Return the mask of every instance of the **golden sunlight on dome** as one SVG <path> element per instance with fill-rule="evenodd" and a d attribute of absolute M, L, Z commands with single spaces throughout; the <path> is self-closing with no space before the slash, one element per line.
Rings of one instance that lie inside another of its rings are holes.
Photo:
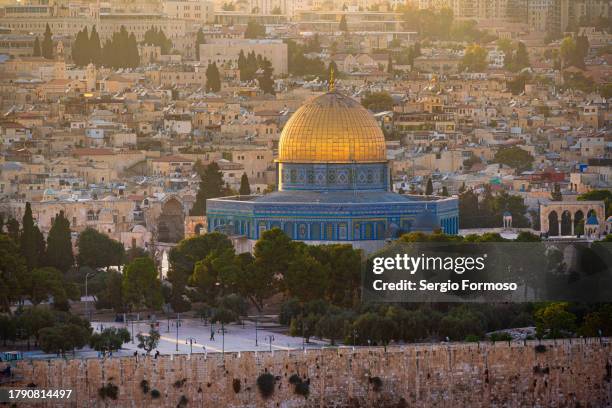
<path fill-rule="evenodd" d="M 279 162 L 303 163 L 322 162 L 386 162 L 386 148 L 383 132 L 371 113 L 357 102 L 349 97 L 336 92 L 329 92 L 307 102 L 296 111 L 287 122 L 281 134 L 279 145 Z"/>

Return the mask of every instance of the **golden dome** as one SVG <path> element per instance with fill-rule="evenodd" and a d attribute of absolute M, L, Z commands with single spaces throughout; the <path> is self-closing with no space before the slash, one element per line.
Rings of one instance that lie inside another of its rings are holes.
<path fill-rule="evenodd" d="M 296 111 L 287 122 L 281 134 L 279 145 L 279 161 L 298 163 L 327 162 L 386 162 L 386 149 L 384 136 L 379 125 L 371 114 L 357 102 L 349 97 L 336 92 L 329 92 L 307 102 Z"/>

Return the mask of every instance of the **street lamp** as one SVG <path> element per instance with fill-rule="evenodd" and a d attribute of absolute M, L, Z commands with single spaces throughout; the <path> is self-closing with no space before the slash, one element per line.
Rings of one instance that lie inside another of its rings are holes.
<path fill-rule="evenodd" d="M 269 349 L 271 353 L 272 351 L 272 343 L 275 339 L 273 335 L 269 335 L 265 337 L 266 338 L 264 339 L 269 341 Z"/>
<path fill-rule="evenodd" d="M 196 338 L 190 337 L 186 339 L 185 344 L 189 344 L 190 346 L 190 354 L 192 354 L 192 346 L 194 343 L 197 344 Z"/>
<path fill-rule="evenodd" d="M 132 344 L 134 344 L 134 319 L 132 316 L 131 323 L 131 332 Z"/>
<path fill-rule="evenodd" d="M 259 311 L 257 311 L 257 314 L 255 318 L 255 345 L 257 348 L 258 344 L 258 325 Z"/>
<path fill-rule="evenodd" d="M 357 345 L 356 344 L 357 331 L 355 328 L 353 331 L 353 346 Z"/>
<path fill-rule="evenodd" d="M 180 351 L 179 350 L 178 343 L 179 345 L 179 330 L 180 322 L 177 317 L 177 320 L 175 324 L 176 328 L 176 352 Z"/>

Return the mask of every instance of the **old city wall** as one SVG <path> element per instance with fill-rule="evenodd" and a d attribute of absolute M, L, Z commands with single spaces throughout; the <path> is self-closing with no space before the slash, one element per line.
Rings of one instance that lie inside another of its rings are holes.
<path fill-rule="evenodd" d="M 250 352 L 218 354 L 152 358 L 71 359 L 65 360 L 23 361 L 17 365 L 15 374 L 23 377 L 20 386 L 34 385 L 38 388 L 72 388 L 76 395 L 70 406 L 93 407 L 105 406 L 124 407 L 177 406 L 182 399 L 188 406 L 207 407 L 336 407 L 467 406 L 472 407 L 513 406 L 573 407 L 582 406 L 603 407 L 612 405 L 612 344 L 597 339 L 577 340 L 571 341 L 544 342 L 546 351 L 535 351 L 536 342 L 483 344 L 427 345 L 352 350 L 351 348 L 265 353 Z M 278 377 L 273 396 L 266 400 L 261 397 L 256 382 L 259 375 L 266 371 Z M 310 381 L 308 398 L 296 394 L 288 380 L 295 373 Z M 119 387 L 117 399 L 103 401 L 98 394 L 101 386 L 109 382 Z M 143 379 L 148 381 L 150 388 L 160 391 L 159 399 L 152 399 L 151 392 L 144 394 L 141 385 Z M 238 380 L 241 386 L 237 393 L 234 388 Z M 61 406 L 54 402 L 42 406 Z"/>

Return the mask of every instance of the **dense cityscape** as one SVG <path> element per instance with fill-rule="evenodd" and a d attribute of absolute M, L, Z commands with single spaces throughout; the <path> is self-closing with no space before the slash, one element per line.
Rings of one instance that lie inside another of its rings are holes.
<path fill-rule="evenodd" d="M 608 0 L 357 0 L 346 1 L 260 0 L 0 0 L 0 385 L 34 383 L 19 367 L 22 361 L 42 362 L 97 361 L 103 364 L 152 364 L 149 359 L 224 358 L 285 353 L 361 352 L 418 344 L 460 346 L 538 342 L 529 376 L 548 375 L 538 353 L 562 343 L 612 336 L 612 304 L 548 299 L 534 295 L 531 303 L 365 302 L 364 275 L 370 256 L 400 244 L 544 244 L 545 272 L 570 282 L 607 270 L 612 232 L 612 3 Z M 432 406 L 456 397 L 389 392 L 390 385 L 368 371 L 367 395 L 340 396 L 320 385 L 310 387 L 311 372 L 289 380 L 295 406 Z M 257 392 L 266 403 L 290 400 L 272 393 L 284 381 L 267 372 L 277 366 L 257 362 L 257 384 L 234 378 L 199 401 L 205 406 L 249 406 Z M 178 406 L 188 406 L 202 391 L 186 376 L 163 392 L 138 377 L 138 406 L 174 406 L 185 381 L 192 388 L 181 395 Z M 612 356 L 606 338 L 601 365 L 608 382 L 590 393 L 570 396 L 573 405 L 608 406 Z M 110 399 L 129 407 L 128 398 L 105 373 L 101 385 L 75 406 L 94 406 Z M 563 406 L 560 400 L 522 399 L 516 396 L 498 406 Z M 588 256 L 568 254 L 567 245 L 585 246 Z M 608 274 L 598 285 L 605 297 L 612 287 Z M 456 406 L 474 406 L 466 398 Z"/>

